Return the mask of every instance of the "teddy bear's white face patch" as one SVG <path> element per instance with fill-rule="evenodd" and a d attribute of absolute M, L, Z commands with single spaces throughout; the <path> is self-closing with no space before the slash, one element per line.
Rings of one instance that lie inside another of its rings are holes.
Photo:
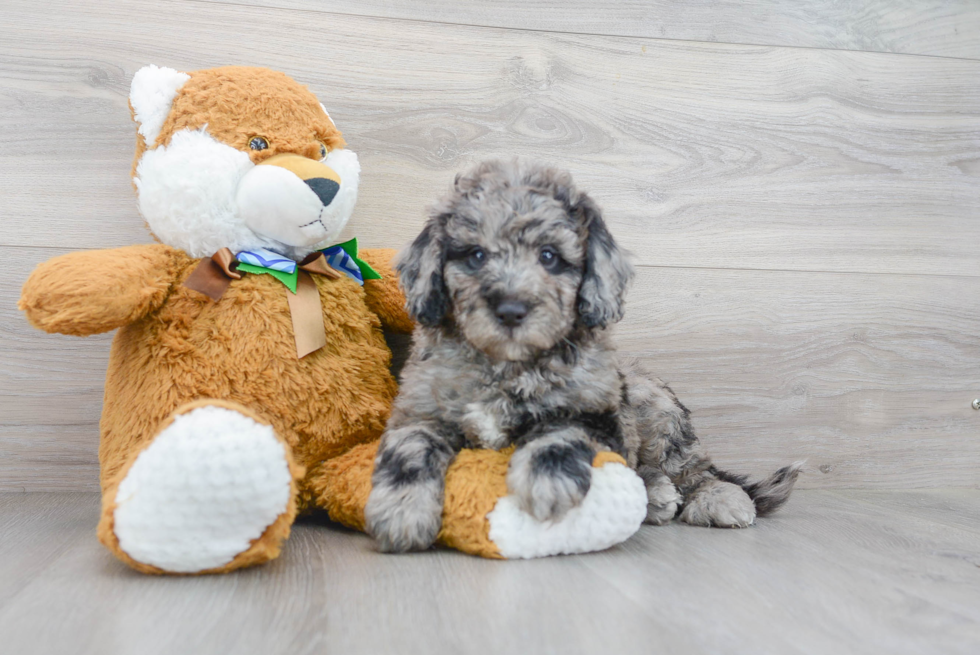
<path fill-rule="evenodd" d="M 207 257 L 225 246 L 235 252 L 265 248 L 299 259 L 319 246 L 331 245 L 351 216 L 356 200 L 360 170 L 356 155 L 347 149 L 330 152 L 323 162 L 337 173 L 341 181 L 335 195 L 327 203 L 302 179 L 288 170 L 275 166 L 255 166 L 247 154 L 218 141 L 208 134 L 206 126 L 199 130 L 182 130 L 173 135 L 169 144 L 146 151 L 138 165 L 134 181 L 138 190 L 140 211 L 154 234 L 164 243 L 184 250 L 194 257 Z"/>
<path fill-rule="evenodd" d="M 239 185 L 236 198 L 240 213 L 246 225 L 255 232 L 291 246 L 312 246 L 329 236 L 319 219 L 324 204 L 311 187 L 291 171 L 275 166 L 255 166 L 243 178 Z"/>
<path fill-rule="evenodd" d="M 169 144 L 146 151 L 137 167 L 135 182 L 139 196 L 139 208 L 153 233 L 164 243 L 184 250 L 194 257 L 207 257 L 224 247 L 237 251 L 259 247 L 272 247 L 274 242 L 260 237 L 247 227 L 238 213 L 235 197 L 239 183 L 245 174 L 254 167 L 248 155 L 216 140 L 202 129 L 180 131 L 174 134 Z"/>

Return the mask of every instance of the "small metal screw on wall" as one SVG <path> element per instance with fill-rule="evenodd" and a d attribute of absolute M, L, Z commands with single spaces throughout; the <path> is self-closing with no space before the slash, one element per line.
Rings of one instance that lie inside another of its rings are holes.
<path fill-rule="evenodd" d="M 972 405 L 973 409 L 978 410 L 980 410 L 980 398 L 973 400 Z"/>

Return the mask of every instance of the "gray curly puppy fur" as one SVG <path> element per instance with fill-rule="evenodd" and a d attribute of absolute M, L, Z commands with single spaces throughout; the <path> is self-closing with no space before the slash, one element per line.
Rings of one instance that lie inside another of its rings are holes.
<path fill-rule="evenodd" d="M 591 486 L 591 463 L 597 450 L 619 452 L 644 480 L 649 494 L 647 522 L 661 525 L 677 515 L 688 524 L 742 528 L 780 507 L 788 498 L 801 464 L 786 467 L 756 484 L 713 467 L 692 430 L 689 413 L 666 384 L 644 372 L 635 362 L 618 359 L 606 330 L 623 316 L 623 299 L 634 271 L 608 230 L 594 201 L 575 187 L 568 172 L 530 164 L 487 162 L 456 178 L 454 189 L 433 208 L 425 227 L 397 264 L 409 311 L 419 324 L 390 420 L 381 441 L 365 513 L 367 529 L 383 551 L 400 552 L 431 547 L 441 526 L 445 472 L 456 452 L 465 447 L 498 449 L 516 443 L 507 478 L 508 490 L 538 520 L 556 520 L 581 502 Z"/>

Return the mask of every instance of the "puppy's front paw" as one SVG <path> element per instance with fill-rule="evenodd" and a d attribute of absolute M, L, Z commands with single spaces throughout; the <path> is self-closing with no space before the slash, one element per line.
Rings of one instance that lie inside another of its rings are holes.
<path fill-rule="evenodd" d="M 441 490 L 432 485 L 406 485 L 399 487 L 375 486 L 372 490 L 365 508 L 365 529 L 376 541 L 381 551 L 394 553 L 423 550 L 433 546 L 440 529 L 443 503 Z"/>
<path fill-rule="evenodd" d="M 511 460 L 507 477 L 508 488 L 517 498 L 522 509 L 541 521 L 561 519 L 569 510 L 579 505 L 589 491 L 591 484 L 593 449 L 582 441 L 567 442 L 544 437 L 515 452 Z"/>

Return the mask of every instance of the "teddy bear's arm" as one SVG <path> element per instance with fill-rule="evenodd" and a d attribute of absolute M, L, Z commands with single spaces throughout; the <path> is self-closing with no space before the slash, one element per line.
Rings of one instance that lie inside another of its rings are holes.
<path fill-rule="evenodd" d="M 131 246 L 116 249 L 76 252 L 56 257 L 39 265 L 25 282 L 18 305 L 32 325 L 44 331 L 83 336 L 109 331 L 135 321 L 161 305 L 167 297 L 181 268 L 188 260 L 182 252 L 168 246 L 156 244 Z"/>
<path fill-rule="evenodd" d="M 396 332 L 411 333 L 415 325 L 405 309 L 406 300 L 399 286 L 398 276 L 392 265 L 396 251 L 392 249 L 368 249 L 360 252 L 358 256 L 369 264 L 383 277 L 379 280 L 366 280 L 364 286 L 369 309 L 379 316 L 384 326 Z"/>

